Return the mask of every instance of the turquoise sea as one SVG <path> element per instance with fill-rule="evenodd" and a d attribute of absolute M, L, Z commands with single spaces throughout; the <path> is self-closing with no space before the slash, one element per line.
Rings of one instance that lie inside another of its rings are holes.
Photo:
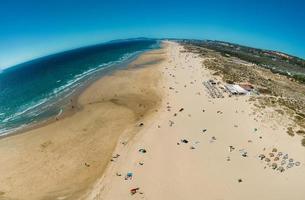
<path fill-rule="evenodd" d="M 0 135 L 6 135 L 28 125 L 48 119 L 49 117 L 58 115 L 62 112 L 63 104 L 57 102 L 62 101 L 75 93 L 77 89 L 85 85 L 93 79 L 99 77 L 108 72 L 124 66 L 122 63 L 127 62 L 138 55 L 142 52 L 159 47 L 159 42 L 155 40 L 142 39 L 144 40 L 129 40 L 113 42 L 80 48 L 59 53 L 40 58 L 8 68 L 0 72 Z"/>

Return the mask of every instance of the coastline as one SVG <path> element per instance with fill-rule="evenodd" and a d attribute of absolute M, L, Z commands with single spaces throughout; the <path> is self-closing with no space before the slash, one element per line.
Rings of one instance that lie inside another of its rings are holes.
<path fill-rule="evenodd" d="M 164 58 L 162 49 L 145 52 L 133 60 L 126 69 L 120 69 L 110 73 L 91 83 L 78 94 L 73 97 L 75 105 L 71 112 L 65 112 L 59 120 L 50 121 L 45 124 L 41 124 L 20 134 L 14 134 L 0 139 L 0 144 L 1 163 L 7 163 L 0 166 L 0 173 L 5 175 L 0 177 L 1 194 L 0 198 L 14 199 L 22 197 L 26 199 L 74 199 L 84 192 L 103 172 L 112 156 L 112 152 L 120 135 L 126 134 L 132 137 L 140 128 L 138 123 L 153 114 L 160 104 L 162 93 L 158 88 L 160 77 L 158 66 Z"/>
<path fill-rule="evenodd" d="M 89 87 L 100 79 L 104 77 L 113 75 L 117 71 L 126 69 L 136 60 L 143 54 L 150 51 L 155 51 L 153 50 L 145 50 L 137 53 L 121 63 L 112 65 L 108 68 L 104 69 L 102 68 L 82 83 L 82 85 L 75 89 L 72 93 L 65 97 L 60 97 L 55 101 L 58 101 L 54 104 L 61 108 L 60 114 L 54 115 L 40 121 L 25 125 L 25 126 L 11 132 L 6 133 L 0 136 L 0 140 L 8 137 L 20 134 L 39 128 L 43 127 L 55 122 L 60 119 L 61 120 L 66 117 L 70 117 L 81 109 L 81 105 L 78 102 L 80 95 Z"/>
<path fill-rule="evenodd" d="M 208 68 L 203 62 L 211 58 L 187 51 L 179 44 L 172 42 L 164 42 L 163 49 L 150 51 L 140 56 L 125 69 L 120 70 L 93 83 L 77 99 L 79 112 L 37 129 L 0 140 L 0 161 L 5 164 L 0 166 L 0 199 L 21 199 L 68 200 L 75 199 L 83 200 L 160 199 L 174 200 L 197 199 L 225 199 L 232 200 L 247 199 L 251 200 L 262 199 L 287 199 L 304 200 L 305 193 L 301 193 L 305 178 L 304 170 L 305 166 L 305 148 L 300 144 L 299 137 L 286 134 L 287 127 L 295 123 L 287 116 L 276 112 L 277 107 L 267 107 L 260 109 L 259 100 L 252 96 L 234 96 L 223 90 L 223 98 L 214 98 L 204 83 L 213 79 L 219 89 L 226 84 L 220 74 L 216 75 L 215 71 Z M 284 171 L 274 168 L 274 164 L 283 167 Z M 262 160 L 261 155 L 266 156 Z"/>

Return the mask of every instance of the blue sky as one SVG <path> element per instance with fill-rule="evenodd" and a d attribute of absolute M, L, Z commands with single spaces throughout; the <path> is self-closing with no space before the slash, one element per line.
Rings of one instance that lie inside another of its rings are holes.
<path fill-rule="evenodd" d="M 229 1 L 221 0 L 208 1 L 190 0 L 185 1 L 175 0 L 149 0 L 82 0 L 1 0 L 0 11 L 0 68 L 5 68 L 21 62 L 60 51 L 115 39 L 135 37 L 169 37 L 222 40 L 257 47 L 282 51 L 305 58 L 305 1 L 299 0 L 263 0 L 250 1 L 240 0 L 233 0 Z"/>

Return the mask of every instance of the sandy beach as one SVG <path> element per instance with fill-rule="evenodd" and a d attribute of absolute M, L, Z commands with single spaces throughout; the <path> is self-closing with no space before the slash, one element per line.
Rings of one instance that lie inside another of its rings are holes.
<path fill-rule="evenodd" d="M 212 79 L 223 84 L 220 78 L 212 75 L 213 71 L 207 69 L 201 64 L 204 58 L 192 53 L 185 52 L 182 46 L 175 43 L 168 43 L 167 52 L 167 61 L 160 65 L 163 81 L 164 98 L 162 102 L 161 109 L 127 145 L 121 145 L 125 138 L 121 138 L 114 152 L 121 156 L 110 164 L 102 178 L 96 182 L 92 190 L 85 195 L 83 199 L 93 200 L 102 199 L 176 199 L 211 199 L 215 200 L 262 199 L 286 200 L 291 199 L 298 200 L 305 199 L 305 193 L 302 188 L 305 183 L 304 165 L 305 161 L 305 149 L 300 143 L 300 137 L 291 137 L 286 133 L 287 125 L 292 123 L 287 117 L 279 115 L 270 108 L 266 111 L 258 110 L 250 96 L 229 97 L 226 93 L 223 98 L 211 98 L 203 86 L 203 82 Z M 284 171 L 273 169 L 274 165 L 283 166 Z"/>
<path fill-rule="evenodd" d="M 122 135 L 130 138 L 140 130 L 139 124 L 144 122 L 153 114 L 160 104 L 162 94 L 159 89 L 160 73 L 157 67 L 164 59 L 163 50 L 157 50 L 145 53 L 132 62 L 125 70 L 120 70 L 99 80 L 91 85 L 80 95 L 74 108 L 73 114 L 38 128 L 19 134 L 4 138 L 0 140 L 0 199 L 22 199 L 26 200 L 45 199 L 76 199 L 88 189 L 102 174 L 110 160 L 118 139 Z"/>
<path fill-rule="evenodd" d="M 186 51 L 181 45 L 173 42 L 164 42 L 163 48 L 145 53 L 137 59 L 125 70 L 118 71 L 95 82 L 82 93 L 78 100 L 75 114 L 30 131 L 9 137 L 0 140 L 0 199 L 14 199 L 27 200 L 46 199 L 117 200 L 127 199 L 172 200 L 201 199 L 216 200 L 268 199 L 277 200 L 305 200 L 303 188 L 305 181 L 305 148 L 300 143 L 300 138 L 289 136 L 286 132 L 287 126 L 293 123 L 290 119 L 274 112 L 273 108 L 261 110 L 255 106 L 256 102 L 250 95 L 229 97 L 228 93 L 223 93 L 224 98 L 212 98 L 202 83 L 212 79 L 220 85 L 224 84 L 219 76 L 215 76 L 213 71 L 206 68 L 202 63 L 205 58 Z M 283 165 L 284 171 L 277 170 Z"/>

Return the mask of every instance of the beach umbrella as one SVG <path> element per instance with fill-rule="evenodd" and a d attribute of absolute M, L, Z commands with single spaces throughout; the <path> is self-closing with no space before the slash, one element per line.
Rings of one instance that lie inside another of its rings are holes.
<path fill-rule="evenodd" d="M 274 163 L 271 165 L 272 169 L 276 169 L 277 168 L 277 164 L 275 163 Z"/>
<path fill-rule="evenodd" d="M 294 165 L 294 163 L 289 163 L 287 166 L 287 168 L 292 168 Z"/>
<path fill-rule="evenodd" d="M 279 166 L 277 170 L 281 171 L 279 172 L 284 172 L 285 170 L 281 165 L 280 168 Z"/>

